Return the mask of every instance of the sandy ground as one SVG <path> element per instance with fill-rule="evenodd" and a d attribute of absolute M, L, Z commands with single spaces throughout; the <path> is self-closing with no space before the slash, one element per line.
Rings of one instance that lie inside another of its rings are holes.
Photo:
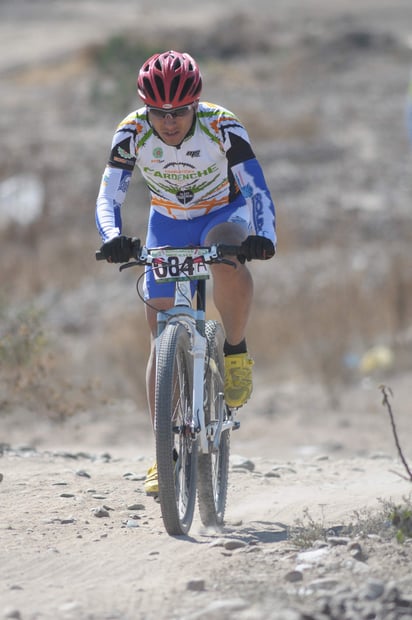
<path fill-rule="evenodd" d="M 399 503 L 412 491 L 395 449 L 386 412 L 381 405 L 378 390 L 368 396 L 369 406 L 359 403 L 366 420 L 362 420 L 352 393 L 348 398 L 348 407 L 328 415 L 322 407 L 322 396 L 308 386 L 306 396 L 311 409 L 296 415 L 298 397 L 289 390 L 290 410 L 272 420 L 258 414 L 253 421 L 253 399 L 241 415 L 241 427 L 232 437 L 232 453 L 226 525 L 219 532 L 203 530 L 197 512 L 188 537 L 172 538 L 164 530 L 159 505 L 143 492 L 143 479 L 153 457 L 152 437 L 143 424 L 132 438 L 137 425 L 135 408 L 124 406 L 122 417 L 109 412 L 104 419 L 86 413 L 65 423 L 33 423 L 23 414 L 6 423 L 3 436 L 11 442 L 1 448 L 0 471 L 2 475 L 0 516 L 2 551 L 0 574 L 0 618 L 59 619 L 244 618 L 332 618 L 340 616 L 317 616 L 321 600 L 346 591 L 346 602 L 356 595 L 361 601 L 360 609 L 371 603 L 360 594 L 369 585 L 394 580 L 402 596 L 412 593 L 410 571 L 412 545 L 387 541 L 371 527 L 368 519 L 383 512 L 384 502 Z M 342 525 L 357 522 L 362 514 L 368 515 L 364 532 L 337 545 L 314 546 L 315 539 L 308 545 L 315 557 L 306 557 L 289 532 L 300 525 L 311 531 L 308 518 L 321 529 L 339 535 Z M 408 415 L 398 410 L 397 421 L 400 430 L 410 432 Z M 362 548 L 362 561 L 354 559 L 354 542 Z M 407 378 L 395 388 L 399 394 L 407 385 Z M 385 600 L 383 594 L 378 601 L 383 614 Z M 349 612 L 341 618 L 362 618 Z"/>

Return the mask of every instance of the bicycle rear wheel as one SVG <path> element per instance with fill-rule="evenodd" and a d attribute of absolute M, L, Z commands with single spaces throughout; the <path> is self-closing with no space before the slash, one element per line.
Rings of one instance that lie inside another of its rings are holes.
<path fill-rule="evenodd" d="M 197 452 L 197 443 L 191 432 L 192 411 L 193 360 L 190 350 L 190 337 L 185 325 L 178 324 L 167 325 L 159 340 L 157 360 L 155 410 L 156 450 L 159 484 L 159 498 L 164 525 L 169 535 L 184 535 L 189 531 L 193 518 L 196 496 Z"/>
<path fill-rule="evenodd" d="M 217 450 L 213 451 L 210 444 L 210 453 L 198 455 L 198 501 L 201 520 L 204 525 L 210 527 L 216 527 L 223 524 L 227 498 L 230 445 L 230 430 L 221 433 L 220 440 Z M 206 334 L 208 351 L 208 357 L 206 361 L 205 398 L 205 424 L 218 420 L 219 408 L 225 406 L 222 400 L 224 385 L 224 367 L 223 352 L 224 334 L 221 325 L 215 321 L 206 321 Z"/>

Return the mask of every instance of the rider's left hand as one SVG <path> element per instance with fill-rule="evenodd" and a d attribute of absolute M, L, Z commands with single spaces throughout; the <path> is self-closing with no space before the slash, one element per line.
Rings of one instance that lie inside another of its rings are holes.
<path fill-rule="evenodd" d="M 242 242 L 241 246 L 240 261 L 242 256 L 247 262 L 254 259 L 265 260 L 272 258 L 275 253 L 275 248 L 273 242 L 267 238 L 262 236 L 250 235 Z"/>

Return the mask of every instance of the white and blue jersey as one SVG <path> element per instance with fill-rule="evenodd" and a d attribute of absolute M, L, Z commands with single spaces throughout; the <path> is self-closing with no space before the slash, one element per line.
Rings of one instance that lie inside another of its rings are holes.
<path fill-rule="evenodd" d="M 246 233 L 264 236 L 276 244 L 275 208 L 260 165 L 253 152 L 247 132 L 236 116 L 221 106 L 201 101 L 196 111 L 192 128 L 179 146 L 170 146 L 161 140 L 148 121 L 146 106 L 131 113 L 119 124 L 113 138 L 109 160 L 103 175 L 96 207 L 96 225 L 104 242 L 122 233 L 121 211 L 134 167 L 138 167 L 150 192 L 151 205 L 146 243 L 149 247 L 158 244 L 173 246 L 195 244 L 203 241 L 207 230 L 220 221 L 237 221 L 245 226 Z"/>

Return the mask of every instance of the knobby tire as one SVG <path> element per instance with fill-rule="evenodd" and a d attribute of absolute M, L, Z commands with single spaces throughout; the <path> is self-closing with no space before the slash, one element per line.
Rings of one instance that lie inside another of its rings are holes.
<path fill-rule="evenodd" d="M 230 430 L 221 433 L 219 445 L 216 452 L 211 451 L 207 454 L 199 453 L 198 460 L 198 499 L 199 511 L 202 523 L 208 527 L 218 527 L 223 524 L 227 497 L 230 448 Z M 219 393 L 223 393 L 224 383 L 224 368 L 223 349 L 224 335 L 222 327 L 215 321 L 206 321 L 206 327 L 207 349 L 205 375 L 205 424 L 218 419 Z"/>
<path fill-rule="evenodd" d="M 158 342 L 156 378 L 155 413 L 156 449 L 159 483 L 159 500 L 164 524 L 167 532 L 171 535 L 186 535 L 192 523 L 196 499 L 197 453 L 197 444 L 190 431 L 192 420 L 193 359 L 190 350 L 190 337 L 187 328 L 181 323 L 167 325 Z"/>

